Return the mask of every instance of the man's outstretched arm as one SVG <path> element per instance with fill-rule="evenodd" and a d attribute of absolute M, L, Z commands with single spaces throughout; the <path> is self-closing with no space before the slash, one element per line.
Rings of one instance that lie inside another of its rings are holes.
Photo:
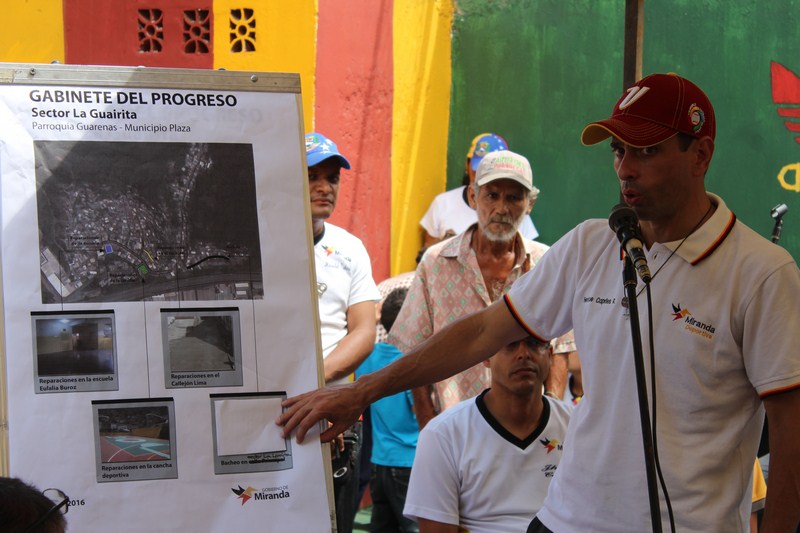
<path fill-rule="evenodd" d="M 288 409 L 275 422 L 284 426 L 283 435 L 288 436 L 292 431 L 297 430 L 297 441 L 301 444 L 307 432 L 323 419 L 333 424 L 320 435 L 323 442 L 328 441 L 354 423 L 366 407 L 380 398 L 444 379 L 485 360 L 507 344 L 523 338 L 527 333 L 517 322 L 502 299 L 487 308 L 466 317 L 445 328 L 390 365 L 379 371 L 365 375 L 352 384 L 321 389 L 287 399 L 282 405 Z"/>

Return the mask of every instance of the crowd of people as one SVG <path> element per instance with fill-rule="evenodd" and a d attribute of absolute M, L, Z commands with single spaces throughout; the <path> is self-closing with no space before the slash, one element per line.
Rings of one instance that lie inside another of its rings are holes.
<path fill-rule="evenodd" d="M 645 281 L 635 279 L 637 307 L 629 305 L 620 276 L 628 257 L 606 220 L 586 220 L 549 247 L 528 238 L 536 232 L 523 229 L 537 196 L 529 161 L 493 132 L 477 135 L 468 150 L 463 187 L 438 196 L 421 222 L 424 251 L 415 272 L 402 275 L 403 304 L 376 334 L 375 305 L 382 300 L 371 279 L 369 260 L 359 240 L 324 221 L 334 210 L 341 169 L 350 165 L 334 143 L 317 132 L 306 137 L 315 245 L 334 235 L 354 248 L 347 281 L 325 278 L 330 255 L 316 254 L 323 341 L 328 313 L 337 313 L 335 343 L 324 355 L 327 387 L 288 399 L 277 423 L 301 442 L 322 421 L 321 439 L 339 450 L 370 404 L 373 442 L 371 487 L 375 509 L 372 531 L 495 531 L 563 532 L 584 531 L 749 531 L 753 511 L 764 505 L 761 531 L 796 531 L 800 515 L 800 359 L 794 351 L 800 332 L 800 317 L 793 308 L 800 295 L 800 273 L 792 256 L 740 222 L 720 197 L 706 190 L 705 176 L 714 154 L 717 120 L 707 95 L 691 81 L 673 74 L 654 74 L 640 80 L 619 97 L 609 118 L 589 123 L 579 137 L 586 146 L 609 140 L 622 201 L 636 213 L 631 227 L 654 274 Z M 652 426 L 642 430 L 633 364 L 631 308 L 638 310 L 649 373 L 646 382 Z M 768 418 L 770 449 L 766 501 L 756 460 L 765 414 Z M 336 496 L 338 531 L 351 531 L 356 499 L 345 502 Z M 644 430 L 652 437 L 660 484 L 655 490 L 646 468 Z M 344 379 L 373 353 L 355 381 Z M 328 292 L 342 296 L 332 305 L 322 303 Z"/>
<path fill-rule="evenodd" d="M 306 145 L 316 269 L 319 290 L 324 362 L 326 383 L 343 382 L 342 375 L 353 371 L 353 361 L 363 361 L 354 374 L 363 375 L 383 368 L 445 326 L 500 299 L 520 277 L 540 260 L 549 247 L 526 237 L 522 232 L 528 222 L 527 234 L 536 236 L 529 216 L 539 192 L 534 185 L 530 163 L 524 156 L 507 150 L 507 142 L 497 134 L 483 133 L 472 139 L 465 164 L 465 186 L 459 190 L 457 200 L 462 206 L 443 205 L 439 195 L 421 222 L 426 234 L 416 270 L 384 281 L 376 296 L 365 249 L 357 238 L 325 221 L 335 210 L 342 170 L 351 165 L 332 140 L 317 132 L 306 135 Z M 560 401 L 567 387 L 568 358 L 577 355 L 571 332 L 543 345 L 547 347 L 547 365 L 529 363 L 539 351 L 519 342 L 499 350 L 496 360 L 524 359 L 523 365 L 512 361 L 515 371 L 512 381 L 538 379 L 538 394 L 525 396 L 524 410 L 517 413 L 528 433 L 519 436 L 519 427 L 504 427 L 505 411 L 493 413 L 487 405 L 506 405 L 493 382 L 495 364 L 482 363 L 432 385 L 399 392 L 374 402 L 367 413 L 333 441 L 334 496 L 338 531 L 351 531 L 361 492 L 357 490 L 358 478 L 368 478 L 373 507 L 371 528 L 375 531 L 418 531 L 417 521 L 422 522 L 422 532 L 443 525 L 441 520 L 426 521 L 424 508 L 411 520 L 412 509 L 404 509 L 419 433 L 437 414 L 473 398 L 485 426 L 499 432 L 499 439 L 522 449 L 519 463 L 532 464 L 526 458 L 540 449 L 547 450 L 548 468 L 537 482 L 541 499 L 559 461 L 568 416 L 542 399 L 542 393 Z M 517 498 L 506 511 L 482 517 L 485 507 L 469 513 L 470 518 L 491 532 L 491 517 L 503 516 L 503 523 L 513 523 L 527 516 L 523 498 Z M 376 300 L 378 322 L 371 355 L 365 335 L 352 336 L 375 325 L 364 315 L 353 315 L 353 307 L 366 308 Z M 456 496 L 450 503 L 450 522 L 459 525 L 459 496 L 463 488 L 456 485 L 434 489 L 435 494 Z M 557 433 L 552 439 L 559 452 L 537 442 L 536 437 L 547 425 L 552 411 Z M 420 505 L 420 492 L 428 483 L 416 482 L 410 493 Z M 342 257 L 331 257 L 331 249 L 348 252 Z M 487 480 L 471 475 L 475 487 Z M 369 477 L 359 471 L 364 465 L 371 469 Z M 478 394 L 494 388 L 495 393 L 485 396 Z M 347 343 L 348 351 L 342 356 L 342 343 Z M 423 452 L 432 445 L 421 445 Z"/>
<path fill-rule="evenodd" d="M 367 251 L 359 238 L 328 222 L 336 207 L 342 175 L 351 165 L 334 141 L 317 132 L 305 136 L 325 387 L 287 400 L 277 423 L 301 442 L 321 423 L 321 441 L 330 443 L 337 531 L 352 532 L 365 478 L 369 479 L 373 532 L 553 532 L 732 531 L 794 532 L 800 521 L 800 360 L 795 350 L 800 340 L 800 271 L 788 252 L 763 238 L 739 221 L 720 197 L 706 190 L 705 178 L 715 151 L 716 117 L 707 95 L 691 81 L 673 74 L 655 74 L 639 80 L 618 99 L 609 118 L 589 123 L 579 137 L 586 146 L 609 140 L 622 200 L 635 214 L 620 234 L 601 219 L 585 220 L 550 247 L 538 242 L 530 214 L 538 195 L 530 162 L 495 133 L 479 133 L 468 148 L 463 186 L 438 196 L 421 222 L 421 248 L 417 269 L 375 284 Z M 57 533 L 65 531 L 69 498 L 58 489 L 40 490 L 16 478 L 0 478 L 0 530 Z M 641 321 L 650 427 L 640 421 L 631 322 Z M 653 270 L 645 279 L 630 279 L 637 289 L 626 294 L 621 279 L 630 254 L 640 254 Z M 766 414 L 769 420 L 769 466 L 766 484 L 756 457 Z M 656 487 L 646 466 L 652 452 L 660 483 Z"/>

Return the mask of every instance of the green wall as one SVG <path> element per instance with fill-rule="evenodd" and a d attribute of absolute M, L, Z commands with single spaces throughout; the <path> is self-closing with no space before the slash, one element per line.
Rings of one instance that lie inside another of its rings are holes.
<path fill-rule="evenodd" d="M 460 183 L 466 149 L 472 136 L 485 130 L 503 134 L 512 149 L 530 157 L 536 185 L 543 191 L 532 214 L 543 241 L 550 244 L 586 217 L 606 217 L 618 198 L 618 186 L 608 145 L 582 147 L 578 136 L 587 122 L 607 117 L 622 90 L 622 61 L 624 0 L 567 1 L 547 0 L 459 0 L 453 26 L 453 80 L 448 159 L 448 189 Z M 776 61 L 800 73 L 796 19 L 800 1 L 738 2 L 676 0 L 669 2 L 645 1 L 643 73 L 675 71 L 703 86 L 716 108 L 718 127 L 716 152 L 707 179 L 707 189 L 721 195 L 741 220 L 768 238 L 774 225 L 769 210 L 780 202 L 789 206 L 780 243 L 800 258 L 800 202 L 797 191 L 784 189 L 776 178 L 784 166 L 800 162 L 800 147 L 779 116 L 771 94 L 770 61 Z M 797 177 L 792 173 L 785 178 L 792 184 Z"/>
<path fill-rule="evenodd" d="M 772 99 L 770 65 L 773 60 L 796 72 L 800 72 L 800 34 L 797 30 L 797 14 L 800 10 L 800 1 L 775 0 L 768 2 L 728 2 L 720 1 L 706 2 L 673 0 L 667 10 L 661 3 L 645 2 L 645 32 L 643 62 L 645 71 L 675 71 L 691 79 L 704 88 L 715 107 L 717 118 L 716 152 L 706 179 L 707 188 L 723 197 L 737 216 L 760 234 L 769 237 L 774 225 L 769 210 L 780 202 L 788 205 L 780 244 L 788 249 L 796 259 L 800 258 L 800 197 L 796 191 L 783 189 L 777 178 L 783 166 L 800 162 L 800 146 L 785 126 Z"/>

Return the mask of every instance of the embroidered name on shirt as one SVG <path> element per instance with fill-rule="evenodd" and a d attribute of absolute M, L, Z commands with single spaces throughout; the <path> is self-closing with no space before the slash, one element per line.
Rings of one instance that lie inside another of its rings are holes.
<path fill-rule="evenodd" d="M 329 261 L 324 262 L 324 268 L 331 269 L 339 269 L 343 270 L 348 273 L 350 273 L 352 268 L 350 264 L 343 261 Z"/>
<path fill-rule="evenodd" d="M 595 303 L 601 305 L 616 304 L 616 298 L 601 297 L 597 296 L 595 297 L 584 297 L 584 303 Z"/>
<path fill-rule="evenodd" d="M 557 469 L 557 465 L 553 464 L 549 464 L 544 466 L 541 470 L 545 477 L 549 478 L 553 477 Z"/>

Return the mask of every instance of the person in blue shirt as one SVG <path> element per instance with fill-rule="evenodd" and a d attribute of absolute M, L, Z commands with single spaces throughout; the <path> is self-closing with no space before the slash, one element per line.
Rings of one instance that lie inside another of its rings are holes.
<path fill-rule="evenodd" d="M 373 441 L 371 458 L 372 470 L 370 481 L 370 493 L 373 503 L 370 531 L 374 533 L 403 532 L 418 532 L 418 524 L 402 515 L 419 433 L 419 428 L 414 412 L 411 392 L 407 390 L 374 402 L 370 408 Z M 377 342 L 371 354 L 356 371 L 357 377 L 378 370 L 404 355 L 394 346 L 384 342 Z M 409 289 L 402 287 L 389 292 L 380 309 L 380 323 L 387 331 L 391 329 Z"/>

